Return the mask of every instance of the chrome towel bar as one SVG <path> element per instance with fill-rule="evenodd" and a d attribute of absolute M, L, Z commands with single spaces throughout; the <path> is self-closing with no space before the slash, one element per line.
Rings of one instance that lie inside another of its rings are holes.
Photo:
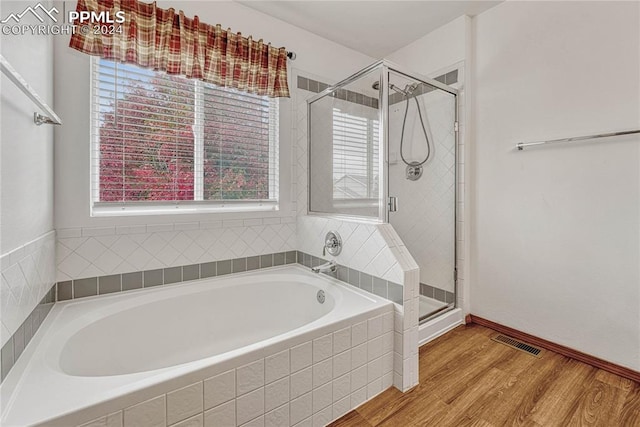
<path fill-rule="evenodd" d="M 551 140 L 543 141 L 539 141 L 524 143 L 520 143 L 516 144 L 517 150 L 522 151 L 526 147 L 549 144 L 572 142 L 592 139 L 612 137 L 619 136 L 635 134 L 640 134 L 640 129 L 636 130 L 621 131 L 599 134 L 583 136 Z"/>
<path fill-rule="evenodd" d="M 62 121 L 57 115 L 24 79 L 1 54 L 0 57 L 0 68 L 3 73 L 44 112 L 49 116 L 44 116 L 34 112 L 34 121 L 37 125 L 46 124 L 62 125 Z"/>

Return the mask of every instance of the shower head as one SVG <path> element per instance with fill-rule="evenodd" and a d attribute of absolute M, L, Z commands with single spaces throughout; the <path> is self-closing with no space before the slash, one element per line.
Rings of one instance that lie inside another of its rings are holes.
<path fill-rule="evenodd" d="M 411 84 L 406 86 L 404 90 L 399 88 L 393 84 L 391 82 L 389 85 L 390 89 L 402 94 L 407 97 L 416 89 L 417 85 L 418 84 Z M 379 90 L 380 86 L 380 81 L 376 81 L 372 84 L 372 88 L 375 90 Z"/>

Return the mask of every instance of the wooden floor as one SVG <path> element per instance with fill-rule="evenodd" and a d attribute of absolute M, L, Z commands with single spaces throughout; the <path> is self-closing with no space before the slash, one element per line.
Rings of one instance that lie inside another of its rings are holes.
<path fill-rule="evenodd" d="M 495 331 L 473 324 L 458 328 L 420 348 L 420 385 L 404 394 L 392 388 L 331 424 L 332 427 L 363 426 L 391 426 L 395 427 L 416 426 L 591 426 L 640 427 L 640 384 L 543 349 L 542 357 L 538 358 L 490 340 Z"/>

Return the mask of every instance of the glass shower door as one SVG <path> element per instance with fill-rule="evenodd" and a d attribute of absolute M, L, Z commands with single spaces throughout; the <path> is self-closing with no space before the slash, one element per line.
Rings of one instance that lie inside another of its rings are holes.
<path fill-rule="evenodd" d="M 388 219 L 400 236 L 420 268 L 420 290 L 419 313 L 421 322 L 455 306 L 456 286 L 455 282 L 456 240 L 455 232 L 456 214 L 456 95 L 421 81 L 389 70 L 388 121 L 388 194 L 391 200 Z"/>

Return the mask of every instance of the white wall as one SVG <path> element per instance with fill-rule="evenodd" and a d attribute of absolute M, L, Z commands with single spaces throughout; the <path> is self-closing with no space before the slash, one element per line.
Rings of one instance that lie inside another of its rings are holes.
<path fill-rule="evenodd" d="M 64 280 L 164 267 L 295 249 L 296 177 L 291 138 L 292 121 L 290 100 L 284 99 L 280 103 L 281 202 L 279 211 L 236 214 L 201 214 L 118 217 L 91 217 L 89 210 L 89 117 L 90 57 L 67 47 L 69 40 L 55 40 L 56 107 L 66 120 L 65 125 L 56 132 L 56 198 L 55 203 L 56 227 L 59 231 L 58 250 L 58 280 Z M 370 63 L 373 59 L 234 2 L 220 2 L 181 2 L 180 7 L 189 16 L 198 15 L 203 22 L 222 25 L 245 35 L 253 35 L 297 53 L 297 60 L 288 63 L 291 69 L 309 70 L 339 79 Z M 193 246 L 204 232 L 216 244 L 210 247 Z M 235 242 L 242 240 L 231 255 L 227 250 L 230 244 L 223 242 L 222 237 L 229 228 L 226 239 Z M 184 242 L 177 247 L 167 248 L 166 241 L 175 242 L 177 238 Z M 139 255 L 133 264 L 127 257 L 134 252 Z M 67 9 L 75 8 L 75 2 L 66 2 Z M 160 7 L 170 7 L 171 3 L 159 2 Z M 290 78 L 290 88 L 295 87 L 296 81 Z"/>
<path fill-rule="evenodd" d="M 2 123 L 1 130 L 2 148 L 1 229 L 0 252 L 4 254 L 36 238 L 53 229 L 53 128 L 49 126 L 36 126 L 33 121 L 33 113 L 39 109 L 2 73 L 1 83 Z M 25 35 L 2 35 L 2 54 L 46 102 L 52 104 L 53 95 L 52 44 L 52 37 Z M 26 5 L 22 2 L 2 2 L 2 17 L 12 12 L 22 12 Z M 31 25 L 39 22 L 33 16 L 24 16 Z"/>
<path fill-rule="evenodd" d="M 54 282 L 53 209 L 53 128 L 49 125 L 36 126 L 33 121 L 33 113 L 39 110 L 3 73 L 0 82 L 1 147 L 0 186 L 0 245 L 2 277 L 1 294 L 0 340 L 3 345 L 33 310 Z M 1 53 L 47 103 L 53 104 L 52 36 L 26 35 L 1 35 Z M 0 12 L 2 18 L 13 12 L 22 12 L 27 5 L 23 2 L 3 2 Z M 33 16 L 25 16 L 22 22 L 31 25 L 40 23 Z"/>
<path fill-rule="evenodd" d="M 640 371 L 640 280 L 638 267 L 640 256 L 640 139 L 636 136 L 519 151 L 513 151 L 516 142 L 582 135 L 640 127 L 640 4 L 636 2 L 505 2 L 475 18 L 476 59 L 475 142 L 475 224 L 472 265 L 472 312 L 479 316 Z"/>
<path fill-rule="evenodd" d="M 386 58 L 391 61 L 403 66 L 408 70 L 428 76 L 435 76 L 434 74 L 459 62 L 465 60 L 466 41 L 465 37 L 468 17 L 463 16 L 435 30 L 406 46 L 396 51 Z"/>

